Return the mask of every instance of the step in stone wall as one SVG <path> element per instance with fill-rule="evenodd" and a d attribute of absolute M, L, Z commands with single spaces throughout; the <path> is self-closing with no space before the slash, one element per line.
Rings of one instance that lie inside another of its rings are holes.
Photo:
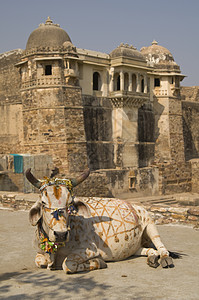
<path fill-rule="evenodd" d="M 156 204 L 152 205 L 149 203 L 140 203 L 134 199 L 134 201 L 129 201 L 133 206 L 133 203 L 142 205 L 149 211 L 156 224 L 160 225 L 161 224 L 167 224 L 171 223 L 176 224 L 187 224 L 192 225 L 196 228 L 199 228 L 199 206 L 182 206 L 178 204 L 172 204 L 167 205 L 163 204 Z M 23 210 L 29 210 L 34 203 L 39 199 L 39 194 L 32 194 L 14 193 L 10 193 L 0 192 L 0 209 Z M 75 198 L 81 199 L 81 197 L 77 197 Z"/>

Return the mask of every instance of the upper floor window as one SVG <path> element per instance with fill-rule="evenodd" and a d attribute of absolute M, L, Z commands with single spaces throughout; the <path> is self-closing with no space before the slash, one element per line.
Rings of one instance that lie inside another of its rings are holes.
<path fill-rule="evenodd" d="M 99 91 L 101 89 L 100 82 L 100 74 L 98 72 L 94 72 L 93 75 L 93 90 L 95 90 Z"/>
<path fill-rule="evenodd" d="M 120 74 L 117 78 L 117 83 L 116 90 L 120 90 Z"/>
<path fill-rule="evenodd" d="M 52 75 L 52 65 L 45 65 L 45 75 Z"/>
<path fill-rule="evenodd" d="M 160 87 L 160 79 L 159 78 L 155 78 L 154 81 L 154 87 Z"/>
<path fill-rule="evenodd" d="M 134 73 L 132 76 L 132 91 L 135 92 L 136 92 L 137 83 L 136 80 L 136 76 Z"/>
<path fill-rule="evenodd" d="M 142 77 L 141 82 L 141 92 L 144 93 L 144 79 Z"/>

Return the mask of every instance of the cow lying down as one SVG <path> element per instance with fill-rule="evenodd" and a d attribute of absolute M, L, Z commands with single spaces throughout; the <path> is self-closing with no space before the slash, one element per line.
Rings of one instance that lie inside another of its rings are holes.
<path fill-rule="evenodd" d="M 75 201 L 72 194 L 72 188 L 76 186 L 88 177 L 89 173 L 89 169 L 85 171 L 76 179 L 68 179 L 50 178 L 43 181 L 37 180 L 32 174 L 30 168 L 26 172 L 26 176 L 29 181 L 41 191 L 41 198 L 32 207 L 29 214 L 30 222 L 33 226 L 36 226 L 35 240 L 35 244 L 37 248 L 37 254 L 35 260 L 36 265 L 41 268 L 56 269 L 63 268 L 65 273 L 74 273 L 78 272 L 98 269 L 107 267 L 106 261 L 117 261 L 125 259 L 133 255 L 142 255 L 146 256 L 148 265 L 155 268 L 159 266 L 159 259 L 162 268 L 173 267 L 173 261 L 161 240 L 155 225 L 148 213 L 144 208 L 116 199 L 110 199 L 88 198 L 82 201 Z M 151 241 L 156 249 L 150 247 Z"/>

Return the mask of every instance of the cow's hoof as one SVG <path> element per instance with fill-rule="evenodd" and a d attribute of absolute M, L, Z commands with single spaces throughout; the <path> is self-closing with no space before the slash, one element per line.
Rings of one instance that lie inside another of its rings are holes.
<path fill-rule="evenodd" d="M 99 269 L 107 268 L 107 264 L 106 263 L 103 259 L 99 258 L 95 259 L 97 260 L 99 265 Z"/>
<path fill-rule="evenodd" d="M 157 268 L 159 265 L 158 260 L 158 256 L 156 255 L 152 255 L 147 258 L 147 263 L 150 267 Z"/>
<path fill-rule="evenodd" d="M 163 257 L 160 259 L 160 263 L 162 267 L 163 268 L 173 268 L 174 266 L 173 261 L 171 257 Z"/>
<path fill-rule="evenodd" d="M 47 268 L 48 263 L 46 258 L 42 254 L 38 253 L 35 258 L 35 263 L 38 268 Z"/>

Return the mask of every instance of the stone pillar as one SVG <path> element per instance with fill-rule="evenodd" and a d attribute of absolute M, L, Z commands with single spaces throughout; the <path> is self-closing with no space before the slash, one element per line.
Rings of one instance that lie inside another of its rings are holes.
<path fill-rule="evenodd" d="M 136 92 L 140 93 L 141 92 L 141 88 L 140 75 L 139 73 L 136 73 L 136 83 L 137 87 L 136 88 Z"/>
<path fill-rule="evenodd" d="M 147 93 L 147 77 L 148 76 L 144 75 L 144 93 Z"/>
<path fill-rule="evenodd" d="M 123 91 L 124 91 L 124 72 L 122 71 L 120 71 L 120 90 Z"/>
<path fill-rule="evenodd" d="M 131 108 L 126 106 L 124 100 L 123 101 L 119 98 L 114 101 L 115 108 L 113 108 L 112 117 L 113 138 L 114 146 L 114 163 L 116 167 L 121 169 L 124 168 L 134 168 L 138 167 L 139 158 L 138 147 L 138 107 L 133 107 Z"/>
<path fill-rule="evenodd" d="M 113 92 L 114 90 L 114 69 L 111 68 L 110 75 L 110 92 Z"/>
<path fill-rule="evenodd" d="M 129 78 L 129 82 L 128 91 L 132 91 L 132 73 L 129 72 L 128 74 Z"/>

